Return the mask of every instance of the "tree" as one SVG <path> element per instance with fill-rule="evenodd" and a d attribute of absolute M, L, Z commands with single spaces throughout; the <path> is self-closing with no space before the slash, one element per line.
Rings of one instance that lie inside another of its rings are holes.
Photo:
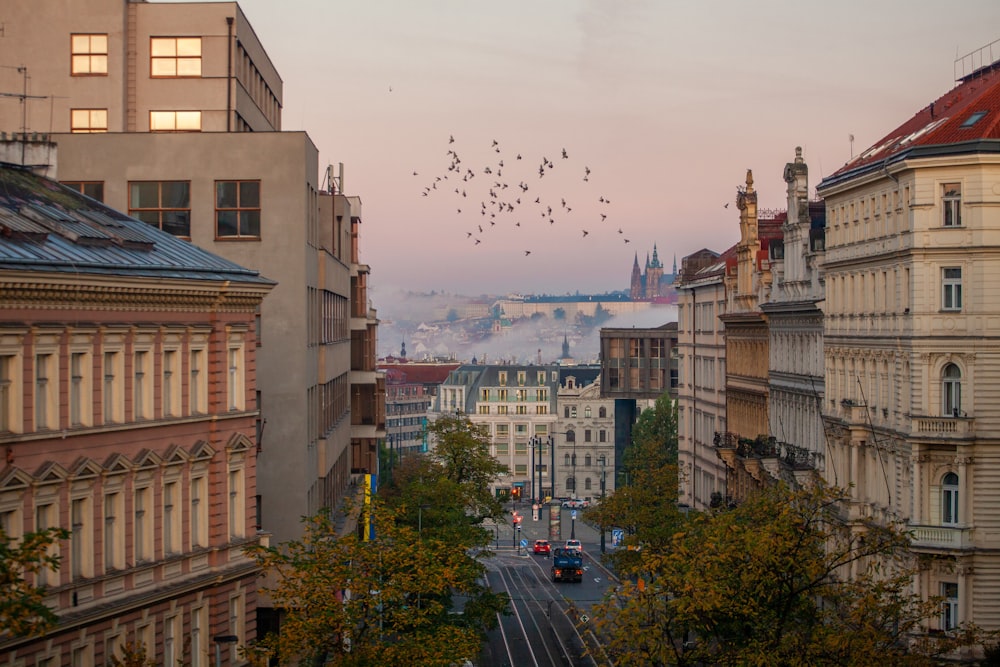
<path fill-rule="evenodd" d="M 508 596 L 495 593 L 483 584 L 485 567 L 479 558 L 494 536 L 483 524 L 483 519 L 503 517 L 503 506 L 490 494 L 489 486 L 504 469 L 490 455 L 487 431 L 461 415 L 445 415 L 429 426 L 436 445 L 431 453 L 407 455 L 395 469 L 392 480 L 378 491 L 371 510 L 375 518 L 375 539 L 367 542 L 354 535 L 336 537 L 331 520 L 323 513 L 307 520 L 304 538 L 270 548 L 256 547 L 250 553 L 277 583 L 268 588 L 276 606 L 287 611 L 279 635 L 264 638 L 256 647 L 286 663 L 302 658 L 339 665 L 394 664 L 448 665 L 477 655 L 484 631 L 497 625 L 497 614 L 506 612 Z M 454 614 L 459 600 L 462 604 L 461 614 Z"/>
<path fill-rule="evenodd" d="M 24 637 L 44 634 L 56 625 L 58 618 L 44 603 L 47 588 L 32 585 L 25 578 L 26 574 L 35 575 L 46 570 L 58 571 L 60 556 L 50 553 L 50 548 L 57 540 L 69 538 L 69 532 L 58 527 L 44 530 L 27 533 L 19 540 L 10 537 L 0 528 L 0 637 L 7 634 Z"/>
<path fill-rule="evenodd" d="M 553 318 L 556 320 L 565 320 L 566 314 L 565 308 L 558 307 L 553 310 Z"/>
<path fill-rule="evenodd" d="M 456 322 L 459 318 L 458 310 L 452 307 L 447 313 L 446 318 L 447 322 L 452 323 Z"/>
<path fill-rule="evenodd" d="M 354 534 L 337 538 L 332 522 L 323 513 L 306 520 L 304 537 L 273 547 L 251 547 L 250 554 L 277 582 L 265 588 L 276 606 L 286 611 L 279 634 L 266 636 L 245 653 L 263 654 L 287 665 L 302 662 L 339 665 L 403 664 L 448 665 L 479 654 L 484 618 L 496 623 L 496 613 L 506 607 L 507 598 L 489 593 L 479 581 L 485 572 L 481 563 L 469 557 L 464 547 L 415 530 L 399 520 L 398 514 L 376 499 L 374 507 L 376 539 L 367 542 Z M 462 614 L 451 614 L 453 593 L 466 594 L 480 605 Z"/>
<path fill-rule="evenodd" d="M 594 609 L 609 652 L 618 664 L 675 665 L 812 665 L 933 664 L 933 657 L 978 640 L 973 632 L 928 637 L 921 626 L 940 611 L 940 599 L 921 599 L 908 591 L 918 564 L 907 556 L 908 539 L 899 526 L 848 520 L 842 510 L 848 495 L 817 480 L 810 487 L 794 491 L 780 485 L 761 491 L 736 508 L 692 515 L 671 539 L 668 549 L 641 551 L 642 578 L 623 585 L 616 596 Z M 907 640 L 916 634 L 928 638 L 916 645 Z"/>

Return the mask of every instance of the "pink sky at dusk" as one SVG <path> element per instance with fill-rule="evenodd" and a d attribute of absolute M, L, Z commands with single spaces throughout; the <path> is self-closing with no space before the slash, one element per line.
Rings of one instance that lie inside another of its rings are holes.
<path fill-rule="evenodd" d="M 600 292 L 626 289 L 635 252 L 642 264 L 656 243 L 664 265 L 706 246 L 720 252 L 738 240 L 738 211 L 732 202 L 750 167 L 763 208 L 785 208 L 783 169 L 802 145 L 812 189 L 851 156 L 864 150 L 954 85 L 954 60 L 1000 39 L 1000 1 L 966 0 L 948 5 L 917 0 L 709 2 L 547 0 L 495 2 L 464 0 L 387 1 L 241 0 L 240 4 L 284 80 L 283 130 L 306 130 L 320 150 L 322 165 L 344 163 L 346 193 L 363 199 L 362 261 L 371 266 L 372 299 L 398 288 L 467 294 Z M 481 211 L 491 185 L 503 181 L 513 188 L 522 181 L 529 187 L 515 213 L 498 214 L 492 227 Z M 536 196 L 555 209 L 552 224 L 532 206 Z M 459 153 L 461 173 L 448 172 L 450 148 Z M 504 159 L 502 178 L 481 173 Z M 537 176 L 542 155 L 554 163 L 544 177 Z M 478 173 L 471 181 L 459 181 L 466 168 Z M 446 175 L 427 197 L 424 188 Z"/>

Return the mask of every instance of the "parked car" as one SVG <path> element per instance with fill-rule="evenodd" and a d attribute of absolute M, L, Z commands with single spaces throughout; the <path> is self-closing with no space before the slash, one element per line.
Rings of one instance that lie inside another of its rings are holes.
<path fill-rule="evenodd" d="M 562 501 L 562 507 L 572 509 L 585 509 L 590 506 L 590 502 L 586 500 L 572 498 Z"/>
<path fill-rule="evenodd" d="M 582 554 L 583 550 L 582 544 L 580 540 L 574 539 L 570 539 L 565 542 L 564 549 L 567 551 L 573 551 L 577 553 Z"/>
<path fill-rule="evenodd" d="M 551 547 L 549 541 L 544 539 L 539 539 L 534 541 L 533 550 L 534 554 L 540 554 L 549 555 Z"/>

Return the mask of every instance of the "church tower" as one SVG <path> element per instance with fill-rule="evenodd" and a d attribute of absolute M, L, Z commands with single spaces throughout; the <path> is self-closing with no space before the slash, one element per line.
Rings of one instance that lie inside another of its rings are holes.
<path fill-rule="evenodd" d="M 647 269 L 645 278 L 646 298 L 651 299 L 660 296 L 660 283 L 663 272 L 663 266 L 658 257 L 658 253 L 656 245 L 654 244 L 652 259 L 647 262 Z"/>
<path fill-rule="evenodd" d="M 630 285 L 630 299 L 634 301 L 643 299 L 644 297 L 642 286 L 642 274 L 638 262 L 638 257 L 636 252 L 632 271 Z"/>

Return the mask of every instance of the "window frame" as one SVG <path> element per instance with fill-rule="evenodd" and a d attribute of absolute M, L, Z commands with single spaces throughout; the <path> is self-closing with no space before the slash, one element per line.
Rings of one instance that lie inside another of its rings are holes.
<path fill-rule="evenodd" d="M 959 585 L 954 582 L 940 582 L 940 590 L 941 604 L 942 606 L 940 620 L 940 630 L 947 632 L 956 629 L 960 623 L 959 618 Z"/>
<path fill-rule="evenodd" d="M 74 77 L 89 77 L 108 76 L 109 39 L 107 33 L 70 33 L 70 75 Z M 86 50 L 77 50 L 76 39 L 87 38 Z M 85 58 L 88 65 L 85 69 L 77 70 L 77 60 Z M 94 38 L 103 38 L 103 52 L 98 44 L 95 50 Z M 103 63 L 103 72 L 101 67 L 94 67 L 95 63 Z"/>
<path fill-rule="evenodd" d="M 215 240 L 240 240 L 261 241 L 261 234 L 262 188 L 260 179 L 231 179 L 229 180 L 215 180 Z M 234 184 L 236 189 L 236 206 L 220 206 L 220 188 L 228 184 Z M 235 234 L 220 234 L 220 214 L 231 212 L 236 213 Z M 243 184 L 256 184 L 256 206 L 250 205 L 243 206 Z M 256 234 L 251 232 L 243 233 L 243 213 L 251 214 L 256 212 Z"/>
<path fill-rule="evenodd" d="M 960 522 L 960 487 L 959 489 L 960 480 L 959 476 L 953 472 L 948 472 L 941 478 L 941 525 L 946 526 L 958 526 Z"/>
<path fill-rule="evenodd" d="M 173 180 L 157 181 L 139 180 L 128 182 L 129 190 L 129 205 L 128 214 L 132 217 L 172 234 L 177 237 L 191 239 L 191 180 Z M 185 184 L 187 191 L 187 197 L 186 206 L 164 206 L 164 184 Z M 154 184 L 157 188 L 157 207 L 137 206 L 135 200 L 137 187 Z M 186 222 L 180 222 L 172 221 L 169 226 L 164 226 L 164 214 L 186 213 Z M 178 234 L 170 230 L 172 226 L 181 227 L 186 226 L 186 234 Z M 154 223 L 143 215 L 155 212 L 158 221 Z"/>
<path fill-rule="evenodd" d="M 957 312 L 961 312 L 963 307 L 962 300 L 962 267 L 949 266 L 941 268 L 942 301 L 941 306 L 941 311 Z M 949 272 L 957 272 L 957 277 L 953 274 L 949 276 Z"/>
<path fill-rule="evenodd" d="M 949 362 L 942 368 L 941 375 L 941 383 L 942 401 L 941 405 L 942 415 L 953 417 L 957 417 L 962 414 L 961 388 L 962 384 L 962 373 L 957 364 Z"/>
<path fill-rule="evenodd" d="M 149 110 L 149 133 L 190 133 L 203 131 L 203 116 L 201 110 Z"/>
<path fill-rule="evenodd" d="M 104 133 L 108 133 L 108 109 L 104 108 L 72 108 L 70 111 L 70 133 L 79 134 Z"/>
<path fill-rule="evenodd" d="M 203 78 L 203 39 L 199 36 L 150 36 L 149 47 L 149 77 L 155 79 L 194 78 Z M 182 43 L 186 45 L 197 43 L 197 55 L 190 53 L 179 53 Z M 157 72 L 157 65 L 164 66 L 171 62 L 173 62 L 172 73 Z M 183 69 L 182 65 L 192 66 L 196 63 L 197 74 L 192 71 L 183 73 L 178 73 Z M 161 47 L 166 47 L 171 43 L 173 44 L 172 53 L 159 52 Z"/>
<path fill-rule="evenodd" d="M 102 203 L 104 202 L 104 181 L 59 181 L 62 185 Z"/>
<path fill-rule="evenodd" d="M 945 183 L 941 185 L 942 198 L 941 196 L 942 214 L 942 226 L 948 228 L 963 227 L 961 216 L 962 202 L 962 194 L 961 183 Z"/>

